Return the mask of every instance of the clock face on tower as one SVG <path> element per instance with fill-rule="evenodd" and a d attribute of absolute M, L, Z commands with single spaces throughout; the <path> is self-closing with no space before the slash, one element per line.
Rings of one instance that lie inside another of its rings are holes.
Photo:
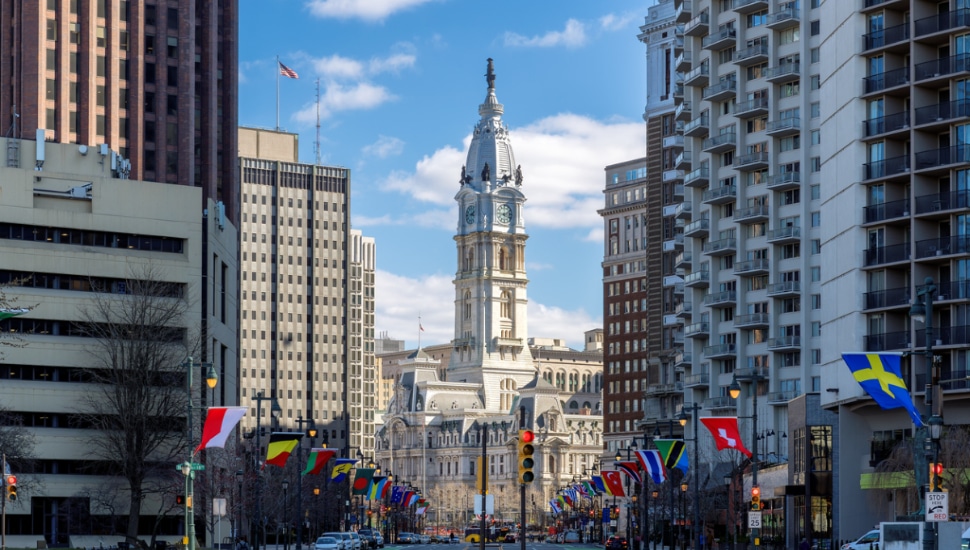
<path fill-rule="evenodd" d="M 475 207 L 472 205 L 466 207 L 464 214 L 465 218 L 465 223 L 470 225 L 475 222 Z"/>
<path fill-rule="evenodd" d="M 496 211 L 496 220 L 500 223 L 505 224 L 509 224 L 511 220 L 512 216 L 511 208 L 507 205 L 499 205 Z"/>

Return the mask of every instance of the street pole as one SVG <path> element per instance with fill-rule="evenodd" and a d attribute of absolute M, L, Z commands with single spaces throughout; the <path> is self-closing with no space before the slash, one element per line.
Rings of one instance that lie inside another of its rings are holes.
<path fill-rule="evenodd" d="M 261 450 L 260 442 L 261 430 L 261 403 L 264 401 L 270 401 L 270 409 L 272 417 L 278 416 L 283 411 L 274 397 L 265 397 L 263 391 L 259 391 L 252 399 L 257 402 L 256 447 L 256 461 L 254 465 L 256 476 L 256 496 L 254 508 L 253 541 L 253 550 L 259 550 L 260 546 L 259 541 L 260 528 L 265 526 L 262 523 L 261 504 L 262 492 L 262 476 L 258 466 L 260 462 Z M 265 528 L 261 529 L 264 537 L 263 546 L 266 546 L 265 536 L 266 536 Z"/>
<path fill-rule="evenodd" d="M 209 367 L 206 376 L 206 381 L 210 389 L 215 387 L 218 379 L 215 371 L 210 363 L 195 363 L 190 356 L 182 366 L 186 367 L 187 422 L 186 439 L 189 452 L 188 460 L 178 467 L 185 476 L 185 512 L 186 534 L 185 546 L 189 550 L 196 550 L 194 508 L 193 497 L 194 487 L 193 485 L 196 467 L 194 463 L 193 424 L 192 372 L 194 367 Z"/>
<path fill-rule="evenodd" d="M 687 413 L 692 418 L 693 450 L 693 463 L 690 468 L 693 474 L 693 517 L 690 532 L 692 537 L 694 550 L 700 550 L 700 538 L 701 534 L 700 530 L 699 511 L 699 456 L 698 449 L 699 445 L 698 428 L 698 419 L 700 411 L 702 408 L 698 403 L 694 402 L 689 406 L 684 404 L 679 418 L 682 426 L 686 425 Z"/>
<path fill-rule="evenodd" d="M 914 321 L 925 321 L 925 341 L 923 355 L 929 371 L 929 383 L 926 388 L 926 401 L 930 408 L 930 415 L 925 430 L 929 430 L 929 437 L 924 440 L 924 452 L 932 464 L 939 463 L 940 442 L 943 426 L 943 411 L 942 388 L 940 379 L 941 358 L 934 354 L 933 347 L 935 336 L 933 328 L 933 307 L 934 295 L 938 289 L 932 277 L 926 277 L 922 286 L 916 288 L 916 296 L 909 313 Z M 937 532 L 938 522 L 925 522 L 924 531 L 926 535 L 923 546 L 927 550 L 934 550 L 940 546 Z M 935 473 L 930 471 L 927 489 L 931 492 L 939 490 Z M 915 479 L 920 479 L 919 465 L 915 464 Z"/>

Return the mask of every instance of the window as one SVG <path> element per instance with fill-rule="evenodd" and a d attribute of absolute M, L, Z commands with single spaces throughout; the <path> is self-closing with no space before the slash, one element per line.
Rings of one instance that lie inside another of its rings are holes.
<path fill-rule="evenodd" d="M 820 294 L 813 294 L 810 296 L 811 308 L 813 310 L 817 310 L 821 309 L 821 298 Z"/>
<path fill-rule="evenodd" d="M 779 44 L 782 45 L 792 44 L 799 41 L 800 29 L 798 26 L 788 29 L 783 31 L 779 33 Z"/>
<path fill-rule="evenodd" d="M 765 24 L 768 14 L 767 10 L 763 10 L 748 15 L 746 19 L 747 24 L 747 28 L 751 28 L 760 26 Z"/>
<path fill-rule="evenodd" d="M 811 337 L 821 337 L 821 323 L 818 321 L 813 321 L 811 324 Z"/>
<path fill-rule="evenodd" d="M 820 212 L 818 211 L 814 211 L 810 213 L 811 219 L 811 227 L 819 227 L 820 225 Z"/>
<path fill-rule="evenodd" d="M 783 300 L 782 306 L 782 313 L 792 313 L 800 311 L 800 306 L 801 298 L 787 298 Z"/>
<path fill-rule="evenodd" d="M 786 137 L 779 140 L 779 148 L 781 152 L 796 150 L 800 148 L 800 135 L 795 135 Z"/>
<path fill-rule="evenodd" d="M 810 276 L 812 282 L 819 282 L 821 274 L 820 267 L 816 266 L 810 268 Z"/>
<path fill-rule="evenodd" d="M 782 246 L 782 259 L 791 259 L 800 257 L 800 243 L 793 243 Z"/>
<path fill-rule="evenodd" d="M 811 118 L 820 118 L 820 102 L 814 102 L 810 104 L 810 114 Z"/>
<path fill-rule="evenodd" d="M 810 36 L 816 36 L 820 34 L 820 20 L 815 20 L 810 22 Z"/>
<path fill-rule="evenodd" d="M 816 173 L 820 171 L 820 157 L 812 157 L 808 160 L 810 160 L 810 172 Z"/>
<path fill-rule="evenodd" d="M 746 132 L 749 133 L 757 132 L 766 130 L 767 124 L 767 116 L 757 117 L 750 119 L 746 121 Z"/>
<path fill-rule="evenodd" d="M 811 75 L 810 78 L 810 89 L 812 90 L 816 90 L 820 89 L 820 75 L 815 74 L 817 75 Z"/>
<path fill-rule="evenodd" d="M 820 200 L 820 184 L 812 184 L 810 187 L 810 198 L 813 200 Z"/>
<path fill-rule="evenodd" d="M 814 64 L 820 61 L 820 47 L 810 48 L 810 62 Z"/>
<path fill-rule="evenodd" d="M 800 91 L 800 81 L 795 81 L 787 83 L 781 85 L 780 89 L 780 93 L 781 97 L 794 97 L 799 95 Z"/>
<path fill-rule="evenodd" d="M 813 239 L 810 241 L 811 249 L 811 254 L 816 255 L 820 254 L 821 250 L 821 243 L 820 239 Z"/>
<path fill-rule="evenodd" d="M 746 69 L 746 79 L 749 81 L 764 77 L 764 72 L 768 67 L 767 63 L 759 63 L 751 66 Z"/>

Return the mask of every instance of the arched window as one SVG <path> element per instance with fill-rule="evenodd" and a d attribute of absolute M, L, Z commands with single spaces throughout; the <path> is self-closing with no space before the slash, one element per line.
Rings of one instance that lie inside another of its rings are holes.
<path fill-rule="evenodd" d="M 507 248 L 503 246 L 499 251 L 499 270 L 506 271 L 510 269 L 509 260 L 510 260 L 509 255 Z"/>
<path fill-rule="evenodd" d="M 474 251 L 470 246 L 467 250 L 464 260 L 464 271 L 471 271 L 474 267 Z"/>
<path fill-rule="evenodd" d="M 500 309 L 500 314 L 501 318 L 506 319 L 511 319 L 512 305 L 512 297 L 510 291 L 502 291 L 500 299 L 501 300 Z"/>
<path fill-rule="evenodd" d="M 470 319 L 471 315 L 472 307 L 472 303 L 470 291 L 466 290 L 463 297 L 463 319 Z"/>

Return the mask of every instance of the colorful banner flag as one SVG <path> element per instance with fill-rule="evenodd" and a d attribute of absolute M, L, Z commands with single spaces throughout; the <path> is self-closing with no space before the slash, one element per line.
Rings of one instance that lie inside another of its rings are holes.
<path fill-rule="evenodd" d="M 267 446 L 267 454 L 265 464 L 271 464 L 280 467 L 284 467 L 290 454 L 300 441 L 303 436 L 303 432 L 275 432 L 270 435 L 270 440 Z"/>
<path fill-rule="evenodd" d="M 403 497 L 405 492 L 405 487 L 400 485 L 395 485 L 391 491 L 390 504 L 396 504 L 402 502 Z"/>
<path fill-rule="evenodd" d="M 367 491 L 366 500 L 377 500 L 379 499 L 384 487 L 387 482 L 387 476 L 374 476 Z"/>
<path fill-rule="evenodd" d="M 427 509 L 427 506 L 421 506 L 423 507 L 418 507 L 415 512 L 415 515 L 424 515 Z"/>
<path fill-rule="evenodd" d="M 638 462 L 628 461 L 623 462 L 614 462 L 614 464 L 619 470 L 623 472 L 637 483 L 641 483 L 641 479 L 638 471 L 639 467 Z"/>
<path fill-rule="evenodd" d="M 667 469 L 679 468 L 686 474 L 688 471 L 688 458 L 685 441 L 677 439 L 655 439 L 654 443 L 664 459 L 664 464 Z"/>
<path fill-rule="evenodd" d="M 717 450 L 731 449 L 738 450 L 750 458 L 753 454 L 744 447 L 739 431 L 737 417 L 723 417 L 704 417 L 699 419 L 710 431 L 715 441 Z"/>
<path fill-rule="evenodd" d="M 374 476 L 375 472 L 375 468 L 357 468 L 356 471 L 355 477 L 352 484 L 352 495 L 367 495 L 370 484 Z"/>
<path fill-rule="evenodd" d="M 359 459 L 353 458 L 337 458 L 336 462 L 331 474 L 331 482 L 341 482 L 347 478 L 353 466 L 357 463 Z"/>
<path fill-rule="evenodd" d="M 280 75 L 290 78 L 295 79 L 299 79 L 297 72 L 283 64 L 282 62 L 278 62 L 279 66 Z"/>
<path fill-rule="evenodd" d="M 202 439 L 199 445 L 195 450 L 193 454 L 204 448 L 216 447 L 220 448 L 224 448 L 226 440 L 241 419 L 245 414 L 247 407 L 209 407 L 204 425 Z"/>
<path fill-rule="evenodd" d="M 593 475 L 591 479 L 598 492 L 608 494 L 608 492 L 601 476 Z"/>
<path fill-rule="evenodd" d="M 610 512 L 608 507 L 604 507 L 606 508 L 602 508 L 601 517 L 601 523 L 606 524 L 610 523 Z"/>
<path fill-rule="evenodd" d="M 584 481 L 583 484 L 585 486 L 588 496 L 591 498 L 596 496 L 598 492 L 594 486 L 590 481 Z"/>
<path fill-rule="evenodd" d="M 413 492 L 407 501 L 407 506 L 411 506 L 415 504 L 420 498 L 420 494 Z"/>
<path fill-rule="evenodd" d="M 662 458 L 658 450 L 636 450 L 637 458 L 643 470 L 649 474 L 652 481 L 656 484 L 663 483 L 666 478 L 666 470 L 664 466 Z"/>
<path fill-rule="evenodd" d="M 13 317 L 25 314 L 30 312 L 32 310 L 29 308 L 0 308 L 0 321 Z"/>
<path fill-rule="evenodd" d="M 553 499 L 549 501 L 550 509 L 551 509 L 553 513 L 561 513 L 562 509 L 556 501 L 557 500 Z"/>
<path fill-rule="evenodd" d="M 881 408 L 886 410 L 898 408 L 904 408 L 909 414 L 915 426 L 920 427 L 924 425 L 921 417 L 913 402 L 901 373 L 901 355 L 897 353 L 852 353 L 846 352 L 841 355 L 855 379 L 867 394 L 872 397 Z"/>
<path fill-rule="evenodd" d="M 601 471 L 602 477 L 608 492 L 611 496 L 622 497 L 626 497 L 623 488 L 622 478 L 619 471 L 613 471 L 606 470 Z"/>
<path fill-rule="evenodd" d="M 313 448 L 310 452 L 305 470 L 303 471 L 301 475 L 317 475 L 335 454 L 335 450 L 323 448 Z"/>

